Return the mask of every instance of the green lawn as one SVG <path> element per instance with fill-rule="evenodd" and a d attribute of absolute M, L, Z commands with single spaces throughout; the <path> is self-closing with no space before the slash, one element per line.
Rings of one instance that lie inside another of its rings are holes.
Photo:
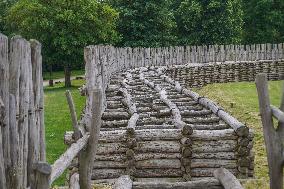
<path fill-rule="evenodd" d="M 67 102 L 65 95 L 66 87 L 65 89 L 63 83 L 51 88 L 48 87 L 44 89 L 45 95 L 45 117 L 46 135 L 47 157 L 48 162 L 52 164 L 56 160 L 60 157 L 60 155 L 64 153 L 66 149 L 66 145 L 65 145 L 63 140 L 65 131 L 69 131 L 72 130 L 71 118 Z M 78 89 L 83 84 L 84 80 L 73 80 L 72 83 L 73 87 L 68 89 L 72 92 L 72 94 L 75 104 L 78 117 L 79 117 L 83 108 L 85 104 L 85 98 L 80 96 Z M 54 183 L 57 185 L 64 185 L 65 177 L 67 176 L 64 175 Z"/>
<path fill-rule="evenodd" d="M 268 169 L 262 127 L 261 123 L 261 119 L 259 115 L 258 102 L 257 94 L 255 84 L 246 82 L 242 82 L 240 83 L 212 84 L 204 87 L 195 91 L 202 95 L 206 96 L 213 100 L 217 102 L 229 112 L 238 119 L 242 122 L 247 124 L 250 128 L 254 129 L 255 135 L 254 141 L 255 163 L 255 173 L 256 179 L 261 179 L 257 182 L 252 184 L 248 184 L 247 188 L 269 188 L 268 183 Z M 282 83 L 279 81 L 273 81 L 269 83 L 270 98 L 272 104 L 278 107 L 280 103 L 281 95 Z M 235 103 L 232 109 L 231 107 L 231 103 Z"/>
<path fill-rule="evenodd" d="M 52 79 L 57 79 L 64 78 L 64 71 L 54 71 L 56 72 L 52 72 L 51 80 Z M 85 74 L 85 70 L 72 70 L 71 76 L 72 74 L 72 76 L 83 75 Z M 43 80 L 48 80 L 50 79 L 50 75 L 49 72 L 43 72 Z"/>

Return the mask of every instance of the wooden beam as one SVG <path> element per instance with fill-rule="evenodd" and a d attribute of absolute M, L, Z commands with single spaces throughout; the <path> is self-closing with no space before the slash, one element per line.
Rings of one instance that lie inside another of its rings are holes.
<path fill-rule="evenodd" d="M 1 177 L 0 182 L 0 188 L 6 189 L 6 182 L 5 167 L 3 151 L 2 132 L 2 128 L 1 127 L 2 127 L 4 123 L 2 122 L 4 122 L 5 110 L 4 104 L 1 97 L 0 96 L 0 179 Z"/>
<path fill-rule="evenodd" d="M 59 159 L 55 161 L 56 162 L 52 165 L 51 178 L 50 180 L 51 184 L 60 176 L 61 176 L 63 172 L 67 169 L 70 164 L 71 166 L 72 161 L 86 145 L 88 141 L 89 137 L 89 135 L 85 135 L 75 143 L 72 144 L 70 148 L 68 148 L 66 152 L 62 155 L 61 155 Z"/>
<path fill-rule="evenodd" d="M 80 179 L 79 181 L 81 189 L 91 189 L 91 185 L 92 169 L 94 166 L 94 162 L 97 149 L 100 131 L 101 123 L 103 99 L 103 93 L 101 88 L 97 88 L 93 90 L 93 93 L 92 98 L 93 96 L 92 104 L 92 117 L 90 129 L 90 135 L 89 142 L 88 142 L 86 150 L 81 153 L 79 159 L 79 171 Z"/>
<path fill-rule="evenodd" d="M 271 110 L 272 114 L 279 122 L 284 123 L 284 112 L 282 111 L 278 108 L 274 106 L 271 106 Z"/>
<path fill-rule="evenodd" d="M 274 128 L 272 116 L 272 111 L 270 106 L 270 102 L 268 90 L 268 83 L 266 74 L 258 74 L 256 77 L 256 84 L 259 100 L 259 106 L 260 112 L 263 128 L 265 142 L 267 154 L 269 170 L 270 182 L 270 188 L 277 189 L 283 189 L 283 146 L 281 137 L 284 136 L 279 136 Z"/>
<path fill-rule="evenodd" d="M 214 171 L 214 177 L 220 181 L 220 182 L 224 187 L 224 189 L 243 189 L 242 185 L 240 183 L 237 179 L 231 172 L 224 168 L 219 168 Z"/>

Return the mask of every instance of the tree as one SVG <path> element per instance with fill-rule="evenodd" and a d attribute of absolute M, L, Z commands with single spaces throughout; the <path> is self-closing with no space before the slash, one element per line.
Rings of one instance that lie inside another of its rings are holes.
<path fill-rule="evenodd" d="M 179 43 L 184 45 L 188 45 L 209 44 L 221 44 L 240 43 L 242 36 L 242 30 L 243 20 L 242 21 L 243 14 L 241 0 L 183 0 L 175 11 L 175 16 L 178 27 L 178 31 Z"/>
<path fill-rule="evenodd" d="M 1 33 L 5 33 L 5 34 L 7 33 L 6 29 L 7 29 L 5 26 L 5 19 L 4 19 L 7 13 L 7 12 L 12 5 L 17 1 L 15 0 L 6 0 L 4 1 L 0 1 L 0 31 Z"/>
<path fill-rule="evenodd" d="M 171 1 L 169 0 L 109 0 L 110 4 L 116 8 L 119 13 L 120 17 L 118 24 L 118 29 L 122 36 L 122 41 L 118 45 L 125 46 L 140 46 L 147 47 L 168 46 L 174 44 L 176 40 L 175 34 L 176 24 L 174 20 L 174 16 L 170 9 Z"/>
<path fill-rule="evenodd" d="M 244 42 L 249 43 L 280 43 L 284 41 L 284 0 L 251 0 L 249 1 L 244 1 L 244 10 L 245 14 L 244 21 Z"/>
<path fill-rule="evenodd" d="M 104 44 L 115 43 L 119 38 L 119 36 L 115 29 L 116 23 L 118 16 L 117 12 L 109 6 L 104 3 L 93 0 L 78 0 L 74 1 L 66 0 L 54 0 L 50 1 L 42 0 L 21 0 L 13 6 L 12 6 L 7 15 L 7 20 L 10 28 L 16 31 L 27 38 L 35 38 L 43 43 L 43 50 L 44 58 L 49 62 L 59 62 L 64 65 L 65 75 L 65 86 L 67 87 L 71 86 L 70 78 L 72 65 L 83 62 L 83 48 L 88 45 L 93 44 Z"/>

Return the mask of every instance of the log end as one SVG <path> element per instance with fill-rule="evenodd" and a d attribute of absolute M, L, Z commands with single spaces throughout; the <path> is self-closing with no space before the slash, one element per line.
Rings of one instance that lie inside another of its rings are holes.
<path fill-rule="evenodd" d="M 237 135 L 241 137 L 245 137 L 249 136 L 249 128 L 247 126 L 243 125 L 239 127 L 235 130 L 235 131 Z"/>

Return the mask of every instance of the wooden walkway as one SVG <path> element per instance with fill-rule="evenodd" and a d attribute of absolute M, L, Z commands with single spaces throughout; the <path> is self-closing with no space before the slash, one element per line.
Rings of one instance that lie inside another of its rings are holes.
<path fill-rule="evenodd" d="M 132 176 L 138 188 L 147 188 L 147 183 L 155 182 L 180 183 L 191 181 L 196 181 L 198 187 L 222 188 L 214 178 L 213 173 L 217 168 L 222 167 L 226 168 L 239 178 L 246 178 L 253 177 L 253 170 L 254 158 L 252 150 L 253 142 L 253 133 L 249 131 L 247 127 L 225 112 L 212 101 L 184 88 L 180 84 L 164 74 L 166 70 L 161 67 L 156 67 L 147 68 L 143 67 L 118 74 L 113 74 L 106 92 L 106 108 L 103 114 L 101 130 L 98 149 L 92 178 L 98 182 L 112 182 L 123 174 Z M 73 141 L 71 131 L 65 135 L 65 143 L 70 145 Z"/>

